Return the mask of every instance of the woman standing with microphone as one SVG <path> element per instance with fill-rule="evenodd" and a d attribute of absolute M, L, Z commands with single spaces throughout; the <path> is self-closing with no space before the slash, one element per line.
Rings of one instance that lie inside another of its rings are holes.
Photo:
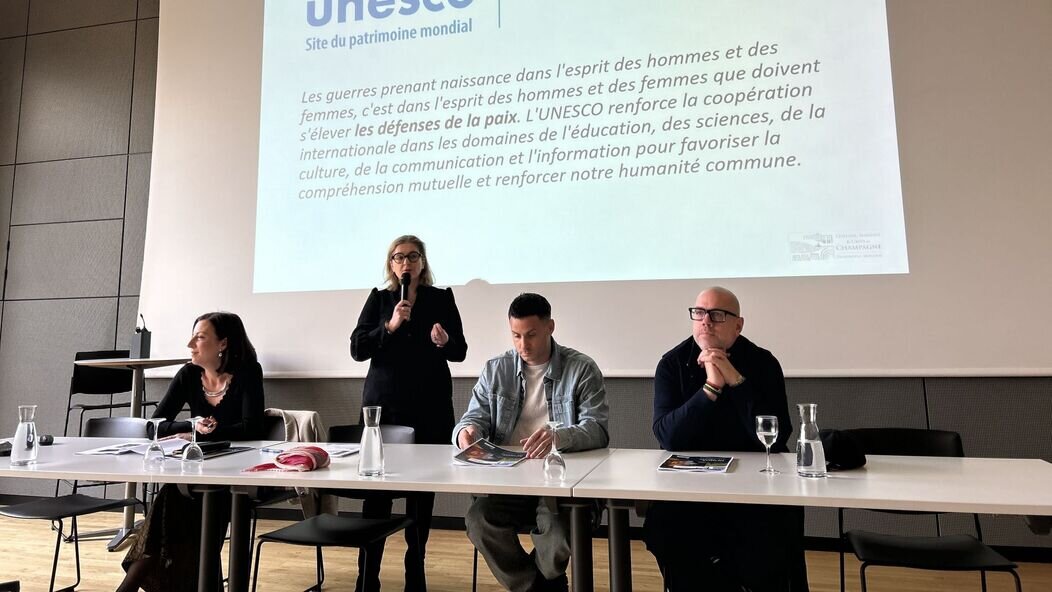
<path fill-rule="evenodd" d="M 412 426 L 417 443 L 445 444 L 455 422 L 452 401 L 452 383 L 448 362 L 464 361 L 467 349 L 461 319 L 451 289 L 436 289 L 424 244 L 417 236 L 405 235 L 395 239 L 387 250 L 385 290 L 372 289 L 351 336 L 350 354 L 355 361 L 371 360 L 363 395 L 363 406 L 378 405 L 382 407 L 381 423 Z M 414 522 L 406 531 L 405 588 L 407 592 L 426 591 L 424 559 L 434 503 L 434 493 L 418 493 L 407 496 L 407 512 Z M 365 565 L 360 555 L 356 592 L 379 591 L 379 574 L 383 543 L 368 550 L 369 565 Z M 391 497 L 373 496 L 363 502 L 363 516 L 367 518 L 390 517 Z"/>

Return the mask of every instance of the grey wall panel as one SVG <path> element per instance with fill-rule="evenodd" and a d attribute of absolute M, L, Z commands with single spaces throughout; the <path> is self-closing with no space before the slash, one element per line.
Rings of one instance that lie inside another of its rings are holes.
<path fill-rule="evenodd" d="M 26 43 L 25 38 L 0 39 L 0 164 L 12 164 L 15 159 L 16 142 L 21 94 L 24 57 Z"/>
<path fill-rule="evenodd" d="M 12 227 L 6 299 L 25 299 L 116 296 L 119 278 L 119 268 L 122 222 L 114 221 L 70 223 Z"/>
<path fill-rule="evenodd" d="M 655 449 L 660 447 L 652 431 L 653 415 L 653 379 L 622 378 L 620 379 L 605 379 L 605 385 L 609 410 L 609 425 L 610 447 Z"/>
<path fill-rule="evenodd" d="M 138 0 L 138 18 L 142 19 L 145 18 L 154 18 L 159 17 L 159 10 L 160 0 Z"/>
<path fill-rule="evenodd" d="M 30 34 L 117 22 L 136 18 L 137 0 L 33 0 L 30 7 L 29 30 Z"/>
<path fill-rule="evenodd" d="M 3 415 L 9 417 L 14 405 L 29 398 L 40 405 L 37 415 L 38 429 L 43 433 L 62 434 L 65 411 L 74 355 L 78 351 L 109 349 L 113 348 L 117 298 L 107 299 L 86 299 L 14 302 L 6 301 L 3 332 L 0 336 L 4 346 L 0 350 L 0 394 L 3 398 Z"/>
<path fill-rule="evenodd" d="M 25 35 L 27 31 L 27 20 L 29 9 L 29 0 L 4 0 L 0 2 L 0 38 L 19 36 Z"/>
<path fill-rule="evenodd" d="M 961 434 L 966 454 L 970 456 L 994 457 L 1039 458 L 1052 461 L 1052 434 L 1047 427 L 1052 414 L 1052 377 L 1038 378 L 944 378 L 927 380 L 928 399 L 932 428 L 956 431 Z"/>
<path fill-rule="evenodd" d="M 24 162 L 127 153 L 135 22 L 130 22 L 33 36 L 29 37 L 18 144 L 18 160 Z"/>
<path fill-rule="evenodd" d="M 966 454 L 970 456 L 1002 458 L 1039 458 L 1052 461 L 1052 439 L 1047 424 L 1052 412 L 1052 377 L 1033 378 L 940 378 L 927 380 L 928 403 L 932 428 L 955 431 L 961 434 Z M 999 516 L 983 516 L 985 539 L 992 544 L 1043 547 L 1052 547 L 1052 537 L 1033 535 L 1019 517 Z M 970 517 L 955 516 L 943 520 L 955 531 L 971 532 Z"/>
<path fill-rule="evenodd" d="M 126 349 L 130 350 L 138 319 L 138 297 L 121 297 L 118 301 L 118 309 L 116 329 L 116 345 L 115 349 Z"/>
<path fill-rule="evenodd" d="M 818 427 L 840 429 L 863 427 L 911 427 L 924 428 L 926 424 L 923 381 L 919 379 L 903 378 L 874 378 L 810 379 L 787 379 L 786 385 L 791 417 L 793 421 L 793 435 L 789 447 L 795 451 L 795 440 L 799 433 L 799 417 L 796 405 L 802 403 L 818 403 Z"/>
<path fill-rule="evenodd" d="M 130 155 L 124 218 L 123 244 L 120 285 L 120 292 L 122 296 L 139 294 L 141 279 L 150 175 L 150 154 Z"/>
<path fill-rule="evenodd" d="M 318 411 L 321 415 L 325 426 L 349 424 L 356 424 L 360 406 L 364 381 L 360 379 L 323 379 L 311 380 L 290 379 L 288 380 L 266 380 L 265 385 L 266 406 L 271 407 L 289 409 L 305 409 Z M 187 319 L 187 339 L 189 336 L 193 319 Z M 251 337 L 251 328 L 248 329 Z"/>
<path fill-rule="evenodd" d="M 139 20 L 137 25 L 133 91 L 132 102 L 130 152 L 135 153 L 152 151 L 154 109 L 156 85 L 158 25 L 158 19 Z"/>
<path fill-rule="evenodd" d="M 0 285 L 3 282 L 3 274 L 6 263 L 6 247 L 9 230 L 9 221 L 12 196 L 12 186 L 15 166 L 0 166 Z M 4 297 L 1 291 L 0 293 L 0 298 Z M 0 288 L 2 291 L 2 284 Z"/>
<path fill-rule="evenodd" d="M 18 166 L 14 193 L 15 197 L 12 214 L 12 225 L 123 218 L 124 212 L 127 155 L 35 163 Z"/>
<path fill-rule="evenodd" d="M 15 417 L 17 404 L 31 402 L 38 405 L 36 420 L 41 433 L 62 434 L 74 352 L 78 351 L 111 348 L 113 344 L 116 303 L 115 299 L 61 300 L 5 303 L 0 348 L 0 417 Z M 0 486 L 5 494 L 48 495 L 53 494 L 53 482 L 24 479 L 4 481 Z"/>

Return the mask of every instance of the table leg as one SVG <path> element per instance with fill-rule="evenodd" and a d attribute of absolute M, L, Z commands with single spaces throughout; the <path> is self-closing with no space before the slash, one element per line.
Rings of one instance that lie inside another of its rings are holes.
<path fill-rule="evenodd" d="M 122 527 L 117 530 L 115 535 L 107 545 L 107 549 L 112 552 L 118 549 L 133 532 L 135 525 L 135 505 L 124 507 Z M 132 391 L 130 403 L 130 417 L 137 417 L 141 415 L 144 385 L 144 371 L 140 366 L 133 369 Z M 126 498 L 136 498 L 138 483 L 126 483 L 124 494 Z"/>
<path fill-rule="evenodd" d="M 251 558 L 251 542 L 250 538 L 251 522 L 251 505 L 249 497 L 245 491 L 235 487 L 231 489 L 231 523 L 229 548 L 228 583 L 228 592 L 247 592 L 249 588 L 249 578 Z"/>
<path fill-rule="evenodd" d="M 217 577 L 221 570 L 220 559 L 224 533 L 220 530 L 225 528 L 224 521 L 220 519 L 223 513 L 219 505 L 223 500 L 220 494 L 225 488 L 213 486 L 205 486 L 197 491 L 203 491 L 201 536 L 199 554 L 199 570 L 197 591 L 202 592 L 217 592 L 221 587 L 221 578 Z"/>
<path fill-rule="evenodd" d="M 611 592 L 631 592 L 632 588 L 631 565 L 631 552 L 629 530 L 629 509 L 633 507 L 631 502 L 626 502 L 615 500 L 608 500 L 609 543 L 609 558 L 610 588 Z"/>
<path fill-rule="evenodd" d="M 571 547 L 573 592 L 590 592 L 594 591 L 593 570 L 592 537 L 592 504 L 575 500 L 566 504 L 571 508 Z"/>

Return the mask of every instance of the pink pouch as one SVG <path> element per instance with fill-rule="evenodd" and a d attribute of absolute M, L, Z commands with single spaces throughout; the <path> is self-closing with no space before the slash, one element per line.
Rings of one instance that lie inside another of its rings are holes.
<path fill-rule="evenodd" d="M 246 472 L 269 471 L 289 471 L 306 472 L 327 467 L 330 463 L 329 454 L 323 449 L 316 446 L 296 446 L 277 455 L 273 463 L 264 463 L 244 469 Z"/>

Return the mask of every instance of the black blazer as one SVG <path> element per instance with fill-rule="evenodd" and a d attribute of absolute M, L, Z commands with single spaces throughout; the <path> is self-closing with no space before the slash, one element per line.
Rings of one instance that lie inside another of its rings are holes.
<path fill-rule="evenodd" d="M 746 380 L 739 387 L 726 387 L 716 402 L 710 401 L 702 389 L 707 377 L 704 368 L 696 363 L 701 350 L 691 336 L 663 356 L 655 372 L 655 388 L 653 430 L 661 446 L 667 450 L 710 450 L 763 452 L 764 448 L 755 435 L 755 415 L 773 415 L 779 417 L 779 434 L 771 452 L 785 452 L 793 429 L 789 414 L 783 372 L 776 358 L 767 350 L 757 346 L 743 336 L 739 336 L 728 352 L 730 361 Z"/>
<path fill-rule="evenodd" d="M 411 317 L 392 334 L 387 332 L 384 325 L 392 316 L 394 308 L 401 298 L 398 291 L 372 289 L 349 341 L 352 358 L 357 361 L 371 360 L 364 388 L 363 404 L 384 406 L 381 416 L 383 423 L 398 416 L 400 423 L 418 428 L 417 443 L 432 439 L 419 432 L 442 434 L 439 443 L 445 443 L 453 425 L 452 384 L 448 363 L 464 361 L 467 349 L 461 318 L 451 290 L 419 285 Z M 430 335 L 434 323 L 440 323 L 449 336 L 447 344 L 441 348 L 432 343 Z"/>
<path fill-rule="evenodd" d="M 217 421 L 216 429 L 208 435 L 198 434 L 198 439 L 207 441 L 230 440 L 254 440 L 263 438 L 264 396 L 261 365 L 257 362 L 251 362 L 234 371 L 228 391 L 218 406 L 213 406 L 206 400 L 201 382 L 202 368 L 189 363 L 183 366 L 169 384 L 168 390 L 153 413 L 153 418 L 165 418 L 157 428 L 161 436 L 190 431 L 190 423 L 186 421 L 174 421 L 185 405 L 189 404 L 191 416 L 214 417 Z"/>

